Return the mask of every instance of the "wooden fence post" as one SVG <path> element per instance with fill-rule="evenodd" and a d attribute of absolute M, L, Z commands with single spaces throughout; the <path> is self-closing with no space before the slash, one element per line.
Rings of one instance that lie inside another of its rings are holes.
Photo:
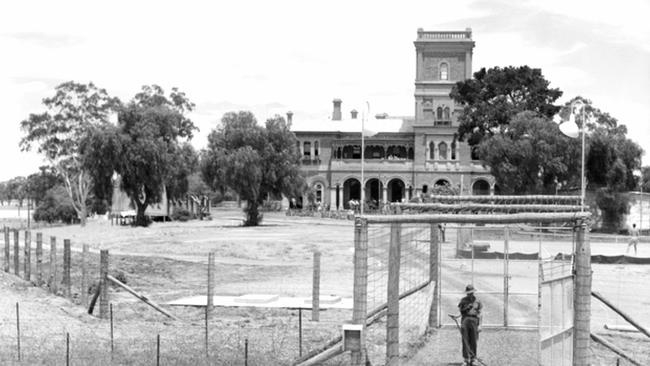
<path fill-rule="evenodd" d="M 354 350 L 351 353 L 351 366 L 362 366 L 366 365 L 365 335 L 365 328 L 367 313 L 368 258 L 368 224 L 367 219 L 358 217 L 355 219 L 354 236 L 354 243 L 355 247 L 354 256 L 353 302 L 353 324 L 362 324 L 363 330 L 360 341 L 360 351 Z"/>
<path fill-rule="evenodd" d="M 215 274 L 215 253 L 211 251 L 208 255 L 208 279 L 207 288 L 206 319 L 209 319 L 213 309 L 214 284 L 215 278 L 214 280 Z"/>
<path fill-rule="evenodd" d="M 43 282 L 43 275 L 42 266 L 43 258 L 42 233 L 38 232 L 36 235 L 36 282 L 37 286 L 41 286 Z"/>
<path fill-rule="evenodd" d="M 11 262 L 10 255 L 10 239 L 8 227 L 4 226 L 4 255 L 5 259 L 4 264 L 4 271 L 9 273 L 10 269 L 10 260 Z"/>
<path fill-rule="evenodd" d="M 387 293 L 387 327 L 386 340 L 387 344 L 386 349 L 386 366 L 393 366 L 399 364 L 399 288 L 400 266 L 400 247 L 401 225 L 398 223 L 391 223 L 388 268 Z"/>
<path fill-rule="evenodd" d="M 52 236 L 50 239 L 50 260 L 49 267 L 50 265 L 49 271 L 50 291 L 55 294 L 57 293 L 58 285 L 57 279 L 56 264 L 56 237 Z"/>
<path fill-rule="evenodd" d="M 88 244 L 83 244 L 82 255 L 82 266 L 81 289 L 81 301 L 83 306 L 86 307 L 88 306 L 88 262 L 88 256 L 89 248 Z"/>
<path fill-rule="evenodd" d="M 71 269 L 71 244 L 70 239 L 64 239 L 63 267 L 63 283 L 65 295 L 68 299 L 71 295 L 71 279 L 70 275 Z"/>
<path fill-rule="evenodd" d="M 438 310 L 440 302 L 439 289 L 440 291 L 439 282 L 439 266 L 440 256 L 439 256 L 441 243 L 440 242 L 439 227 L 435 222 L 430 225 L 430 249 L 429 264 L 430 268 L 429 279 L 433 292 L 432 301 L 429 313 L 428 324 L 429 328 L 439 328 L 439 321 Z"/>
<path fill-rule="evenodd" d="M 320 270 L 321 254 L 318 250 L 313 253 L 313 275 L 312 298 L 312 321 L 319 321 L 319 317 L 320 303 L 319 304 L 320 296 Z"/>
<path fill-rule="evenodd" d="M 15 229 L 14 232 L 14 274 L 19 277 L 19 269 L 20 265 L 19 260 L 19 254 L 20 250 L 19 245 L 19 230 Z"/>
<path fill-rule="evenodd" d="M 590 334 L 591 292 L 592 283 L 591 264 L 591 255 L 588 226 L 585 222 L 579 222 L 577 226 L 575 262 L 574 308 L 573 358 L 573 365 L 580 366 L 587 366 L 591 364 Z"/>
<path fill-rule="evenodd" d="M 101 289 L 100 291 L 100 295 L 99 310 L 100 318 L 106 319 L 108 315 L 109 310 L 108 285 L 108 279 L 107 279 L 109 267 L 109 250 L 100 250 L 100 278 L 99 285 Z"/>
<path fill-rule="evenodd" d="M 24 236 L 24 279 L 29 282 L 31 279 L 31 232 L 28 230 L 26 230 Z"/>

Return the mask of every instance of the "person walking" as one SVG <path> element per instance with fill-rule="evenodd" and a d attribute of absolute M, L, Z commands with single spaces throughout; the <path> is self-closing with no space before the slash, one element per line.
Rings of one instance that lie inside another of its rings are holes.
<path fill-rule="evenodd" d="M 477 344 L 480 328 L 482 305 L 475 295 L 476 290 L 472 284 L 466 285 L 465 292 L 466 296 L 462 298 L 458 305 L 461 315 L 461 327 L 462 349 L 462 354 L 464 361 L 464 366 L 471 366 L 478 365 L 477 356 Z"/>
<path fill-rule="evenodd" d="M 632 227 L 631 233 L 631 237 L 628 243 L 627 249 L 626 250 L 626 254 L 628 253 L 631 246 L 633 246 L 634 248 L 635 257 L 637 254 L 637 245 L 639 241 L 639 231 L 636 227 L 636 226 L 635 222 Z"/>

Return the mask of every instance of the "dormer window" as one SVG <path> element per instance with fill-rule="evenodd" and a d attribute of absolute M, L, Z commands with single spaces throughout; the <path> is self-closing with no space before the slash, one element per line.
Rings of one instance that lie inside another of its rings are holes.
<path fill-rule="evenodd" d="M 440 80 L 448 80 L 448 64 L 446 63 L 441 63 L 440 66 Z"/>

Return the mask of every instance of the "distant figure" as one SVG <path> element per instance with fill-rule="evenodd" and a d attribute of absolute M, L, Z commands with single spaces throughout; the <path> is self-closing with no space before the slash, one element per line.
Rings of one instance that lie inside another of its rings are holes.
<path fill-rule="evenodd" d="M 441 242 L 444 243 L 446 241 L 445 238 L 445 226 L 442 224 L 438 224 L 438 226 L 440 233 Z"/>
<path fill-rule="evenodd" d="M 480 331 L 480 326 L 482 306 L 481 302 L 475 297 L 475 291 L 474 285 L 470 284 L 466 286 L 465 292 L 466 296 L 462 298 L 458 305 L 461 315 L 462 354 L 464 361 L 464 365 L 477 365 L 477 347 L 478 335 Z"/>
<path fill-rule="evenodd" d="M 633 224 L 631 232 L 631 237 L 628 244 L 626 251 L 626 255 L 628 253 L 631 246 L 633 245 L 634 249 L 635 257 L 637 254 L 637 245 L 639 241 L 639 232 L 637 228 L 636 229 L 636 224 Z"/>

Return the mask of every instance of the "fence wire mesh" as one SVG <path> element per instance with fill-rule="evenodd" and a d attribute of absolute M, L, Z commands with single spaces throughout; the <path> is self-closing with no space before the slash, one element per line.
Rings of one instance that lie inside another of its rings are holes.
<path fill-rule="evenodd" d="M 405 355 L 423 336 L 427 327 L 433 292 L 430 280 L 430 240 L 431 236 L 430 225 L 403 224 L 399 226 L 399 296 L 399 355 Z M 391 236 L 391 227 L 379 225 L 369 225 L 368 230 L 368 271 L 367 308 L 369 313 L 373 313 L 377 310 L 387 306 L 388 296 L 389 266 L 390 262 L 389 251 Z M 384 364 L 386 357 L 386 318 L 384 317 L 370 326 L 367 331 L 368 357 L 373 364 Z"/>

